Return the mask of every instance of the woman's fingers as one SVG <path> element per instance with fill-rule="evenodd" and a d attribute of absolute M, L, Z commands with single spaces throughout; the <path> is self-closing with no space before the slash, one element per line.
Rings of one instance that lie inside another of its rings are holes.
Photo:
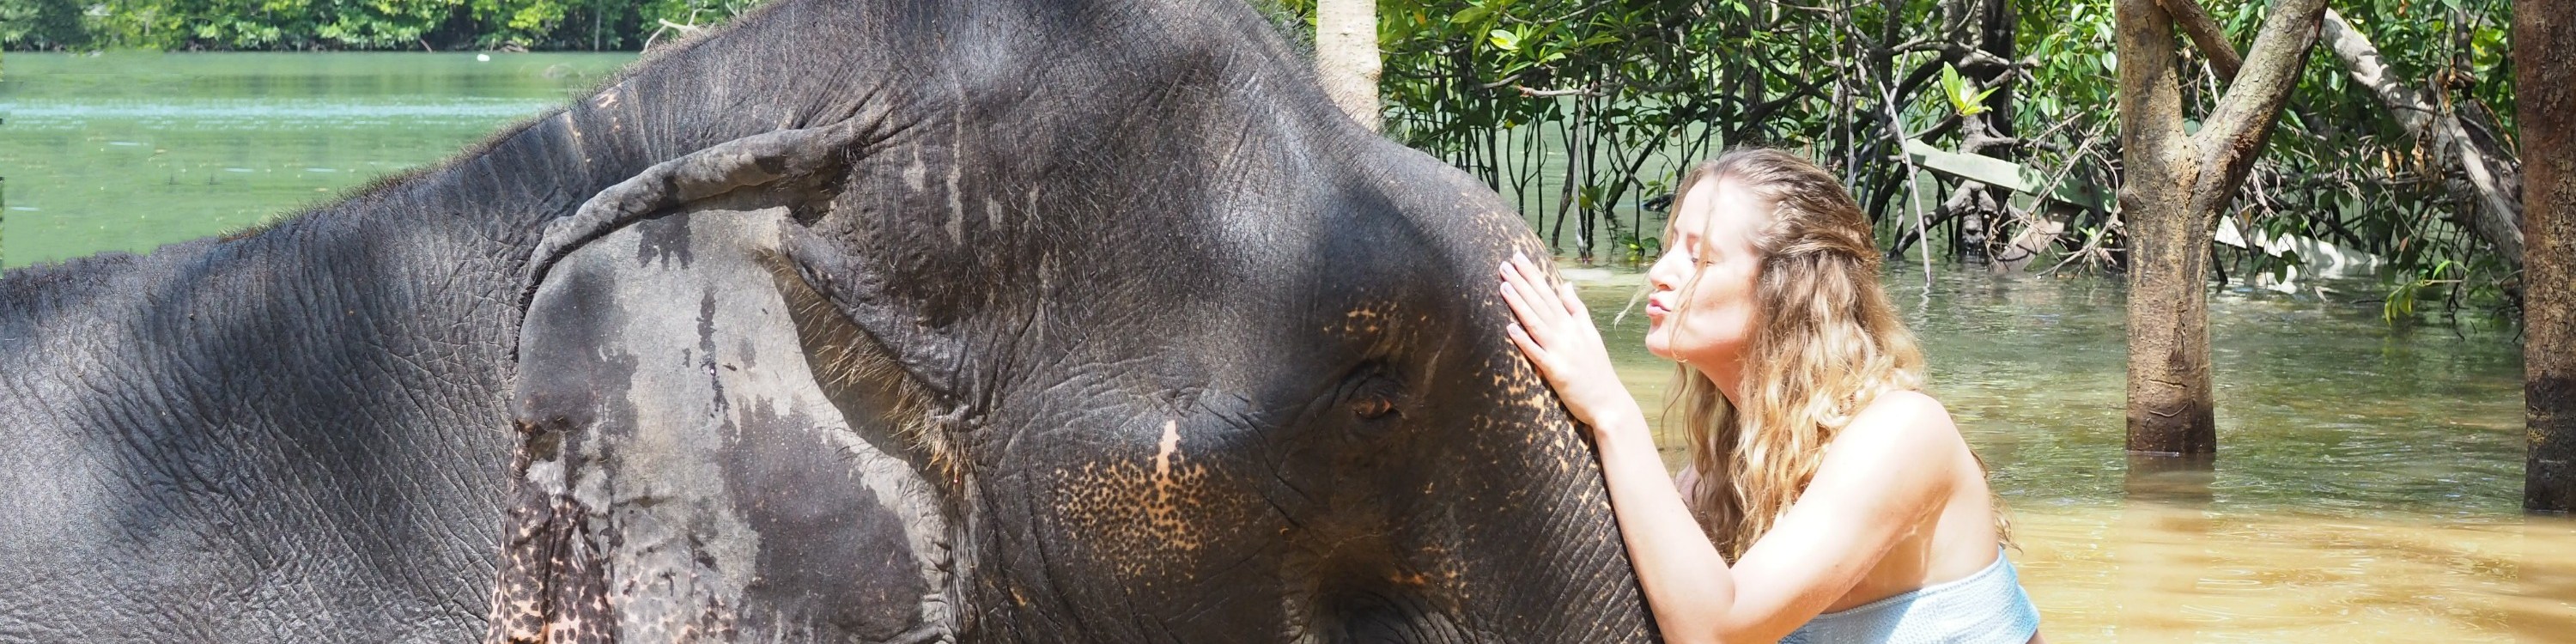
<path fill-rule="evenodd" d="M 1518 321 L 1516 328 L 1533 346 L 1553 350 L 1600 344 L 1586 308 L 1571 283 L 1550 281 L 1534 262 L 1519 252 L 1498 267 L 1502 282 L 1500 291 Z"/>
<path fill-rule="evenodd" d="M 1520 350 L 1535 363 L 1539 362 L 1545 348 L 1538 345 L 1520 324 L 1507 324 L 1506 329 L 1507 335 Z"/>
<path fill-rule="evenodd" d="M 1528 297 L 1530 303 L 1539 308 L 1554 311 L 1563 310 L 1563 305 L 1556 294 L 1556 290 L 1547 278 L 1545 273 L 1531 260 L 1521 253 L 1515 252 L 1512 261 L 1533 292 Z"/>
<path fill-rule="evenodd" d="M 1528 313 L 1538 313 L 1548 311 L 1542 304 L 1548 304 L 1543 298 L 1542 290 L 1535 282 L 1539 279 L 1536 273 L 1526 269 L 1514 262 L 1506 262 L 1500 267 L 1505 283 L 1511 288 L 1524 304 L 1530 305 L 1530 310 L 1524 313 L 1524 318 L 1528 318 Z"/>
<path fill-rule="evenodd" d="M 1529 298 L 1529 303 L 1536 308 L 1564 312 L 1568 317 L 1568 321 L 1575 326 L 1589 326 L 1589 315 L 1571 281 L 1554 281 L 1543 287 L 1533 287 L 1544 294 Z M 1516 253 L 1513 260 L 1527 278 L 1534 281 L 1544 281 L 1543 274 L 1533 262 L 1524 256 Z"/>
<path fill-rule="evenodd" d="M 1544 378 L 1552 377 L 1553 373 L 1546 348 L 1531 336 L 1527 330 L 1517 324 L 1507 325 L 1506 332 L 1511 341 L 1524 355 L 1529 360 L 1535 371 Z"/>
<path fill-rule="evenodd" d="M 1527 302 L 1520 290 L 1507 281 L 1500 287 L 1500 292 L 1509 309 L 1513 312 L 1519 326 L 1542 328 L 1546 326 L 1547 320 L 1541 318 L 1542 313 Z"/>
<path fill-rule="evenodd" d="M 1518 319 L 1537 335 L 1544 335 L 1561 324 L 1561 313 L 1547 305 L 1543 305 L 1538 298 L 1540 288 L 1530 283 L 1528 274 L 1507 263 L 1502 266 L 1503 281 L 1502 293 Z"/>

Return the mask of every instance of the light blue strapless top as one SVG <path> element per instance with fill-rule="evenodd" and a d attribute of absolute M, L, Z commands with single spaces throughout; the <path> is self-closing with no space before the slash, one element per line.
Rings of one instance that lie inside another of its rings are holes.
<path fill-rule="evenodd" d="M 1779 644 L 2024 644 L 2038 631 L 2039 614 L 2018 581 L 2014 569 L 1999 549 L 1997 560 L 1984 569 L 1962 579 L 1936 584 L 1841 611 L 1819 615 L 1781 640 Z"/>

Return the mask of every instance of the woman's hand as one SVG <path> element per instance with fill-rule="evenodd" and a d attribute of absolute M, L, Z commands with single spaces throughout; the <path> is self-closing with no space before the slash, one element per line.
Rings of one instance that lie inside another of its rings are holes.
<path fill-rule="evenodd" d="M 1569 284 L 1550 288 L 1537 266 L 1518 252 L 1500 267 L 1503 297 L 1519 321 L 1506 329 L 1511 340 L 1528 357 L 1578 421 L 1592 428 L 1596 436 L 1613 431 L 1644 431 L 1642 411 L 1618 379 L 1603 342 L 1586 309 Z"/>

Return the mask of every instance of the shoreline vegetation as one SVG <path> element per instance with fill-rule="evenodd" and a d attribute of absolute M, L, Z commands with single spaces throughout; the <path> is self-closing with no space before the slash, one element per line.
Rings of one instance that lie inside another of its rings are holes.
<path fill-rule="evenodd" d="M 0 0 L 0 47 L 12 51 L 88 51 L 134 49 L 176 51 L 639 51 L 652 42 L 676 38 L 720 24 L 759 4 L 753 0 Z"/>
<path fill-rule="evenodd" d="M 1379 86 L 1386 135 L 1455 164 L 1510 198 L 1557 254 L 1588 264 L 1630 264 L 1660 252 L 1661 200 L 1686 162 L 1741 144 L 1797 149 L 1840 173 L 1876 221 L 1882 247 L 1922 263 L 1971 265 L 2005 273 L 2125 272 L 2131 243 L 2116 196 L 2122 178 L 2112 0 L 1835 0 L 1438 0 L 1377 3 Z M 2513 316 L 2520 306 L 2519 212 L 2493 212 L 2518 186 L 2507 0 L 2359 0 L 2337 3 L 2326 45 L 2313 48 L 2272 134 L 2232 203 L 2212 249 L 2216 282 L 2279 286 L 2305 278 L 2364 273 L 2382 281 L 2386 319 L 2399 325 L 2476 307 Z M 758 0 L 0 0 L 0 47 L 15 51 L 312 51 L 634 51 L 716 25 L 756 6 Z M 2185 114 L 2206 113 L 2224 94 L 2238 61 L 2185 48 L 2178 86 Z M 2213 43 L 2250 43 L 2270 3 L 2213 4 L 2189 35 Z M 1247 0 L 1268 10 L 1292 42 L 1312 46 L 1317 0 Z"/>

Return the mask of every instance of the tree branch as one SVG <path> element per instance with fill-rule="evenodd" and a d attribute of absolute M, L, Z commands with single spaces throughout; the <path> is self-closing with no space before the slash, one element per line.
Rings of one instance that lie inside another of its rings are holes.
<path fill-rule="evenodd" d="M 2519 171 L 2510 152 L 2489 148 L 2469 135 L 2456 113 L 2440 109 L 2434 98 L 2394 76 L 2382 62 L 2378 50 L 2367 37 L 2329 8 L 2323 15 L 2322 38 L 2343 64 L 2353 82 L 2371 89 L 2398 124 L 2435 156 L 2436 171 L 2455 169 L 2460 176 L 2442 182 L 2456 200 L 2476 205 L 2475 214 L 2458 222 L 2495 246 L 2511 265 L 2521 265 L 2523 251 L 2522 208 L 2511 188 L 2518 180 Z"/>
<path fill-rule="evenodd" d="M 2199 185 L 2226 187 L 2239 185 L 2263 146 L 2294 86 L 2319 32 L 2325 0 L 2278 0 L 2265 20 L 2244 67 L 2193 138 L 2202 160 Z M 2216 213 L 2223 204 L 2203 203 L 2209 200 L 2233 199 L 2233 189 L 2194 190 L 2194 212 Z"/>
<path fill-rule="evenodd" d="M 1520 96 L 1536 98 L 1570 96 L 1598 96 L 1602 94 L 1595 88 L 1590 87 L 1559 89 L 1537 89 L 1524 86 L 1513 85 Z"/>
<path fill-rule="evenodd" d="M 2197 0 L 2159 0 L 2177 24 L 2210 62 L 2221 83 L 2231 83 L 2243 65 L 2243 60 L 2226 37 L 2223 29 Z"/>

